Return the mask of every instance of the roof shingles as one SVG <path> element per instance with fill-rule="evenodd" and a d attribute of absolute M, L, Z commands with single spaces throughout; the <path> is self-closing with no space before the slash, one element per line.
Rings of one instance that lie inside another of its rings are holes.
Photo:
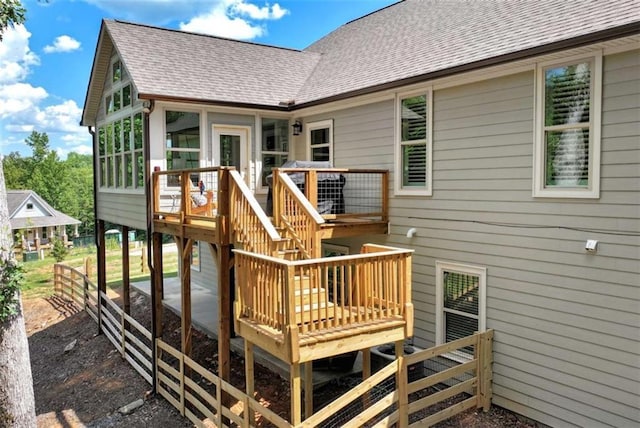
<path fill-rule="evenodd" d="M 407 79 L 426 77 L 432 74 L 600 32 L 631 25 L 635 34 L 640 33 L 640 0 L 503 0 L 483 1 L 461 0 L 405 0 L 344 25 L 305 49 L 300 51 L 115 21 L 105 21 L 104 27 L 122 58 L 139 92 L 143 97 L 171 99 L 200 100 L 204 102 L 262 106 L 276 108 L 285 100 L 294 100 L 297 105 L 329 99 Z"/>

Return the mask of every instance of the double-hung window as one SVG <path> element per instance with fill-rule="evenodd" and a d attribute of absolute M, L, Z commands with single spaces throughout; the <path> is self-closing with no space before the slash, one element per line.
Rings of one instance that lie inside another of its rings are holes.
<path fill-rule="evenodd" d="M 395 152 L 396 162 L 395 185 L 395 193 L 401 195 L 432 195 L 431 176 L 432 155 L 431 143 L 432 125 L 431 90 L 399 96 L 397 102 L 397 126 Z"/>
<path fill-rule="evenodd" d="M 273 168 L 278 168 L 288 160 L 289 152 L 289 121 L 286 119 L 280 119 L 262 118 L 261 135 L 261 147 L 262 166 L 260 188 L 267 189 L 268 184 L 266 178 L 271 173 Z"/>
<path fill-rule="evenodd" d="M 486 330 L 486 268 L 456 263 L 449 263 L 436 261 L 436 344 L 441 344 L 465 337 Z"/>
<path fill-rule="evenodd" d="M 602 59 L 599 55 L 592 57 L 575 59 L 558 63 L 541 64 L 537 66 L 536 145 L 534 160 L 534 196 L 551 197 L 598 198 L 599 193 L 601 89 Z"/>
<path fill-rule="evenodd" d="M 312 161 L 328 161 L 333 165 L 333 120 L 326 120 L 324 121 L 307 123 L 308 159 Z"/>
<path fill-rule="evenodd" d="M 200 167 L 200 114 L 195 112 L 173 111 L 165 111 L 166 148 L 167 170 L 192 169 L 196 169 Z M 180 185 L 176 175 L 169 175 L 167 185 L 177 187 Z M 192 177 L 193 184 L 198 183 L 198 177 Z"/>

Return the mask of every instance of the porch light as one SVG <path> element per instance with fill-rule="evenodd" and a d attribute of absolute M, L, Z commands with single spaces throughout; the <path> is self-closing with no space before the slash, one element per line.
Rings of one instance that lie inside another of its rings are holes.
<path fill-rule="evenodd" d="M 292 124 L 293 134 L 295 136 L 300 135 L 302 131 L 302 123 L 298 120 L 297 120 Z"/>

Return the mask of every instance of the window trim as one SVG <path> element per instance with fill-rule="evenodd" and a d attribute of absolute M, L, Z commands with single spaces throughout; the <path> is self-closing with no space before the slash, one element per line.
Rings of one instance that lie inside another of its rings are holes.
<path fill-rule="evenodd" d="M 486 303 L 487 269 L 484 267 L 453 262 L 441 261 L 436 260 L 436 326 L 435 324 L 436 332 L 435 337 L 437 346 L 444 343 L 445 332 L 444 329 L 444 302 L 443 277 L 444 271 L 452 271 L 464 274 L 474 275 L 479 277 L 478 303 L 478 332 L 482 332 L 486 331 Z"/>
<path fill-rule="evenodd" d="M 432 176 L 433 168 L 432 146 L 433 136 L 433 87 L 429 86 L 420 90 L 416 90 L 409 92 L 397 93 L 395 98 L 394 143 L 394 164 L 395 168 L 394 179 L 394 196 L 433 196 Z M 427 158 L 425 183 L 425 187 L 403 187 L 402 182 L 403 175 L 402 152 L 403 143 L 401 140 L 401 128 L 402 112 L 401 107 L 403 99 L 412 97 L 419 95 L 426 95 L 427 111 L 426 154 Z"/>
<path fill-rule="evenodd" d="M 206 144 L 206 127 L 203 129 L 203 115 L 206 116 L 202 109 L 193 109 L 185 108 L 182 106 L 167 106 L 162 109 L 162 116 L 163 154 L 164 170 L 169 171 L 167 151 L 186 153 L 198 153 L 198 168 L 202 167 L 206 154 L 204 145 Z M 199 135 L 198 142 L 199 146 L 198 149 L 186 148 L 173 148 L 169 149 L 167 145 L 167 124 L 166 120 L 168 111 L 183 113 L 191 113 L 198 114 L 198 129 Z M 167 183 L 167 189 L 175 190 L 179 188 L 179 186 L 174 186 Z"/>
<path fill-rule="evenodd" d="M 333 119 L 319 121 L 306 123 L 306 136 L 307 158 L 308 160 L 312 161 L 312 148 L 314 147 L 323 147 L 328 145 L 329 149 L 329 161 L 332 166 L 334 166 L 333 161 L 333 148 L 334 142 Z M 311 133 L 313 130 L 324 129 L 329 128 L 329 142 L 319 145 L 315 145 L 312 147 L 311 142 Z"/>
<path fill-rule="evenodd" d="M 601 126 L 602 108 L 602 50 L 592 54 L 575 56 L 558 60 L 537 63 L 535 68 L 534 127 L 533 185 L 532 197 L 565 198 L 590 198 L 595 199 L 600 197 Z M 589 141 L 589 163 L 588 167 L 589 185 L 584 188 L 566 187 L 545 187 L 545 165 L 545 127 L 544 123 L 545 109 L 545 70 L 552 67 L 574 64 L 587 61 L 592 64 L 592 82 L 590 106 Z"/>

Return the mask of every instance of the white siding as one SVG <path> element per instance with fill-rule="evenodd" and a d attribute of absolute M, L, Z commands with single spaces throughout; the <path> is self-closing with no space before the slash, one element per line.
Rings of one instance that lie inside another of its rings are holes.
<path fill-rule="evenodd" d="M 552 200 L 532 197 L 534 102 L 534 76 L 532 71 L 434 91 L 433 197 L 391 197 L 391 236 L 376 239 L 398 246 L 414 248 L 413 281 L 417 346 L 433 345 L 435 334 L 435 260 L 444 260 L 488 267 L 487 327 L 496 329 L 494 349 L 494 402 L 552 426 L 635 426 L 640 422 L 640 200 L 640 53 L 636 51 L 607 56 L 604 60 L 601 177 L 601 195 L 599 200 Z M 387 101 L 304 119 L 308 121 L 333 118 L 335 131 L 334 160 L 335 166 L 393 168 L 393 101 Z M 599 240 L 597 254 L 587 254 L 584 249 L 587 238 Z M 404 237 L 409 227 L 417 227 L 417 235 L 411 239 Z M 351 240 L 352 251 L 356 252 L 361 240 Z"/>

